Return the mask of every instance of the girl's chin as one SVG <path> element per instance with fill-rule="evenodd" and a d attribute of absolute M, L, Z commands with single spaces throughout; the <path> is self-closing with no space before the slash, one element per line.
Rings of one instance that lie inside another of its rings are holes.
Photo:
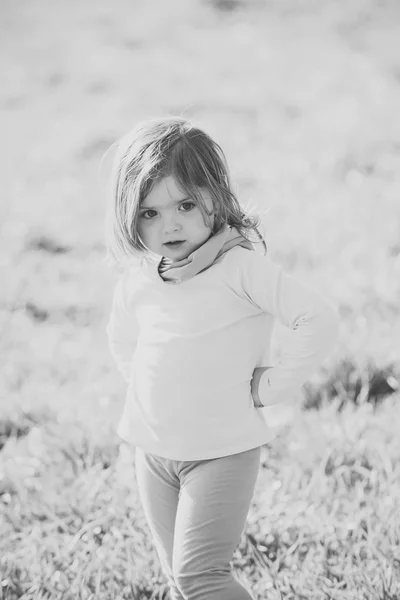
<path fill-rule="evenodd" d="M 188 257 L 191 252 L 186 251 L 185 251 L 178 252 L 165 252 L 162 256 L 169 259 L 173 261 L 179 261 L 184 259 Z"/>
<path fill-rule="evenodd" d="M 182 260 L 189 256 L 189 255 L 193 250 L 187 242 L 185 242 L 176 247 L 170 246 L 162 246 L 159 252 L 162 252 L 162 256 L 170 259 L 174 261 Z"/>
<path fill-rule="evenodd" d="M 174 247 L 170 247 L 163 245 L 153 250 L 150 249 L 150 252 L 155 255 L 160 257 L 164 257 L 174 261 L 182 260 L 186 258 L 206 242 L 192 246 L 193 244 L 190 245 L 186 240 L 182 245 Z"/>

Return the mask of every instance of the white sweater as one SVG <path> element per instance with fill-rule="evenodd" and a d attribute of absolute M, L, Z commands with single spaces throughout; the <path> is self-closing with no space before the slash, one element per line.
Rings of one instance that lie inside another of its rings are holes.
<path fill-rule="evenodd" d="M 251 381 L 255 367 L 272 366 L 262 374 L 258 390 L 260 399 L 264 406 L 290 401 L 306 380 L 326 358 L 338 336 L 339 322 L 336 310 L 318 293 L 285 272 L 267 256 L 236 246 L 221 256 L 211 267 L 188 280 L 176 285 L 163 281 L 157 271 L 157 263 L 146 260 L 125 272 L 116 285 L 110 319 L 107 328 L 111 353 L 128 384 L 125 406 L 118 428 L 118 435 L 124 440 L 152 454 L 181 461 L 215 458 L 241 452 L 265 444 L 274 437 L 263 408 L 256 407 L 251 392 Z M 270 366 L 271 335 L 275 318 L 292 330 L 290 340 L 283 349 L 277 364 Z"/>

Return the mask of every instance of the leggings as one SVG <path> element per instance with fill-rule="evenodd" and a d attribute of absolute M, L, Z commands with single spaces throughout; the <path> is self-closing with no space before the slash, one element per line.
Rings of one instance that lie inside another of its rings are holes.
<path fill-rule="evenodd" d="M 153 538 L 162 569 L 167 579 L 172 600 L 252 600 L 250 594 L 233 576 L 230 563 L 244 529 L 259 470 L 261 446 L 247 451 L 214 459 L 194 461 L 179 461 L 152 455 L 136 447 L 136 479 L 144 513 Z"/>

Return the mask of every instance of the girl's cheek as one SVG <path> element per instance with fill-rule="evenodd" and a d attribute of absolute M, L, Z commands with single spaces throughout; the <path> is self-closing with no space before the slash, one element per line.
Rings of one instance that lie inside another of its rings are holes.
<path fill-rule="evenodd" d="M 150 219 L 142 219 L 140 223 L 140 227 L 144 229 L 149 229 L 154 221 Z"/>

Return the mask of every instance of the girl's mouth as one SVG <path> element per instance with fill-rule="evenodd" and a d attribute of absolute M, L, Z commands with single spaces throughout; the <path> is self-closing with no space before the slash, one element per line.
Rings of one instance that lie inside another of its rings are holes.
<path fill-rule="evenodd" d="M 170 242 L 163 244 L 169 248 L 178 248 L 186 242 L 181 240 L 179 241 Z"/>

